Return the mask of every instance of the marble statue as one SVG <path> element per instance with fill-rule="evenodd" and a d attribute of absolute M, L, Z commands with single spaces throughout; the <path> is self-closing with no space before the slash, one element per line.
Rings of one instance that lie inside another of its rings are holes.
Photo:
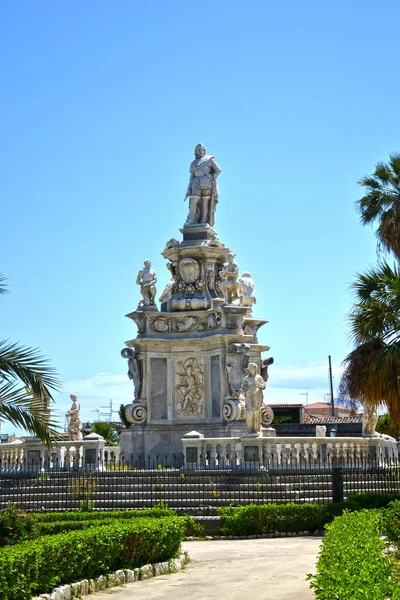
<path fill-rule="evenodd" d="M 73 441 L 79 441 L 83 439 L 81 428 L 80 408 L 80 404 L 75 394 L 71 394 L 70 399 L 72 400 L 72 404 L 71 408 L 66 415 L 69 417 L 68 431 L 69 439 Z"/>
<path fill-rule="evenodd" d="M 249 315 L 252 316 L 252 308 L 255 303 L 256 305 L 256 298 L 253 293 L 254 291 L 254 281 L 251 277 L 251 274 L 248 272 L 244 272 L 238 281 L 238 291 L 239 301 L 240 305 L 249 309 Z"/>
<path fill-rule="evenodd" d="M 366 404 L 363 405 L 362 428 L 362 435 L 368 437 L 379 437 L 379 435 L 376 431 L 376 426 L 378 419 L 377 410 L 376 406 L 373 406 Z"/>
<path fill-rule="evenodd" d="M 197 144 L 195 148 L 195 159 L 190 166 L 190 178 L 185 198 L 189 197 L 189 213 L 185 224 L 208 224 L 213 227 L 215 220 L 215 211 L 218 200 L 218 192 L 217 179 L 221 171 L 213 156 L 207 155 L 205 146 L 201 144 Z"/>
<path fill-rule="evenodd" d="M 159 298 L 159 302 L 162 303 L 168 302 L 172 297 L 176 283 L 175 278 L 175 265 L 172 263 L 167 263 L 167 267 L 171 274 L 171 278 L 169 282 L 167 284 L 160 297 Z"/>
<path fill-rule="evenodd" d="M 235 255 L 232 253 L 228 253 L 226 256 L 226 262 L 220 272 L 220 287 L 223 294 L 224 298 L 226 304 L 230 304 L 238 298 L 238 285 L 237 281 L 239 269 L 238 264 L 233 260 Z"/>
<path fill-rule="evenodd" d="M 154 299 L 156 294 L 156 289 L 155 285 L 157 280 L 156 272 L 151 268 L 151 264 L 152 264 L 150 260 L 144 260 L 144 267 L 139 271 L 136 282 L 140 287 L 140 289 L 143 299 L 139 302 L 138 307 L 143 306 L 148 306 L 155 305 Z"/>
<path fill-rule="evenodd" d="M 267 386 L 262 376 L 258 374 L 258 368 L 256 363 L 250 362 L 248 366 L 248 375 L 244 378 L 241 389 L 241 397 L 244 397 L 245 405 L 246 434 L 254 434 L 261 436 L 262 421 L 261 416 L 263 404 L 263 395 L 262 391 Z"/>
<path fill-rule="evenodd" d="M 128 360 L 128 377 L 132 380 L 134 387 L 134 399 L 137 400 L 140 398 L 141 376 L 137 356 L 135 352 L 134 348 L 124 348 L 121 352 L 122 357 Z"/>

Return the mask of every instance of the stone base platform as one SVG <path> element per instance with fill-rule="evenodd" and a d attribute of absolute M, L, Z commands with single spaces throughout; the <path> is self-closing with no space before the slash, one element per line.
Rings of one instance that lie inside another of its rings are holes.
<path fill-rule="evenodd" d="M 195 430 L 200 427 L 198 422 L 190 423 L 186 422 L 181 424 L 175 423 L 170 425 L 164 424 L 148 424 L 143 426 L 133 425 L 121 432 L 121 455 L 126 463 L 134 465 L 141 460 L 159 461 L 161 463 L 171 462 L 172 465 L 178 467 L 184 464 L 184 450 L 182 444 L 182 438 L 191 430 Z M 201 430 L 203 435 L 208 438 L 237 439 L 244 434 L 245 428 L 244 422 L 234 422 L 223 424 L 201 423 Z"/>
<path fill-rule="evenodd" d="M 189 468 L 222 467 L 255 467 L 262 468 L 286 466 L 339 465 L 359 463 L 366 464 L 370 462 L 376 465 L 384 465 L 398 461 L 398 450 L 396 440 L 388 436 L 366 437 L 307 438 L 264 437 L 254 437 L 248 436 L 225 438 L 219 437 L 209 438 L 195 432 L 191 432 L 181 439 L 184 452 L 184 466 Z"/>

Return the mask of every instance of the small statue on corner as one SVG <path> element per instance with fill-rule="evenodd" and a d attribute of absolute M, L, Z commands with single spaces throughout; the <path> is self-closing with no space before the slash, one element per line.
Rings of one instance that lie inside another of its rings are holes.
<path fill-rule="evenodd" d="M 155 285 L 157 280 L 156 272 L 151 268 L 151 264 L 152 264 L 150 260 L 144 260 L 144 266 L 139 272 L 137 277 L 136 282 L 140 287 L 140 291 L 142 295 L 142 300 L 138 304 L 138 308 L 144 306 L 144 307 L 151 306 L 155 306 L 155 302 L 154 299 L 156 295 L 156 289 Z"/>
<path fill-rule="evenodd" d="M 258 367 L 256 363 L 250 362 L 248 366 L 248 375 L 244 378 L 241 389 L 239 399 L 244 399 L 245 405 L 246 435 L 261 436 L 262 424 L 263 393 L 262 391 L 267 386 L 261 375 L 258 374 Z"/>
<path fill-rule="evenodd" d="M 71 394 L 70 398 L 72 401 L 72 405 L 70 410 L 68 411 L 67 416 L 69 417 L 68 430 L 68 435 L 70 440 L 75 441 L 79 441 L 83 439 L 81 428 L 82 426 L 80 415 L 80 404 L 75 394 Z"/>

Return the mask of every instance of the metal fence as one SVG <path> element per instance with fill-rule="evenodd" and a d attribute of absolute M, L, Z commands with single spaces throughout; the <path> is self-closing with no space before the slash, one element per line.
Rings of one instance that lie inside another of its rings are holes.
<path fill-rule="evenodd" d="M 241 465 L 231 468 L 202 467 L 178 468 L 181 458 L 153 456 L 119 461 L 112 460 L 97 462 L 84 470 L 73 462 L 59 470 L 56 461 L 43 464 L 14 464 L 0 463 L 0 508 L 4 508 L 9 502 L 29 511 L 104 510 L 149 508 L 162 504 L 179 511 L 192 514 L 213 515 L 220 506 L 269 503 L 306 502 L 328 503 L 346 500 L 351 495 L 359 492 L 400 495 L 400 463 L 384 464 L 357 461 L 329 464 L 318 462 L 292 465 L 286 462 L 263 469 L 258 463 Z"/>

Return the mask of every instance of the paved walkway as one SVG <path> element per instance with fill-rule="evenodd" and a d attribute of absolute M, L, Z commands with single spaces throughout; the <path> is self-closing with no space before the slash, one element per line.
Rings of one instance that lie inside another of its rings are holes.
<path fill-rule="evenodd" d="M 315 560 L 319 550 L 321 538 L 289 538 L 236 540 L 197 541 L 185 542 L 182 547 L 190 554 L 191 561 L 184 570 L 174 574 L 160 576 L 147 580 L 109 589 L 90 596 L 99 600 L 253 600 L 257 598 L 261 600 L 312 600 L 314 595 L 305 579 L 306 573 L 315 572 Z"/>

